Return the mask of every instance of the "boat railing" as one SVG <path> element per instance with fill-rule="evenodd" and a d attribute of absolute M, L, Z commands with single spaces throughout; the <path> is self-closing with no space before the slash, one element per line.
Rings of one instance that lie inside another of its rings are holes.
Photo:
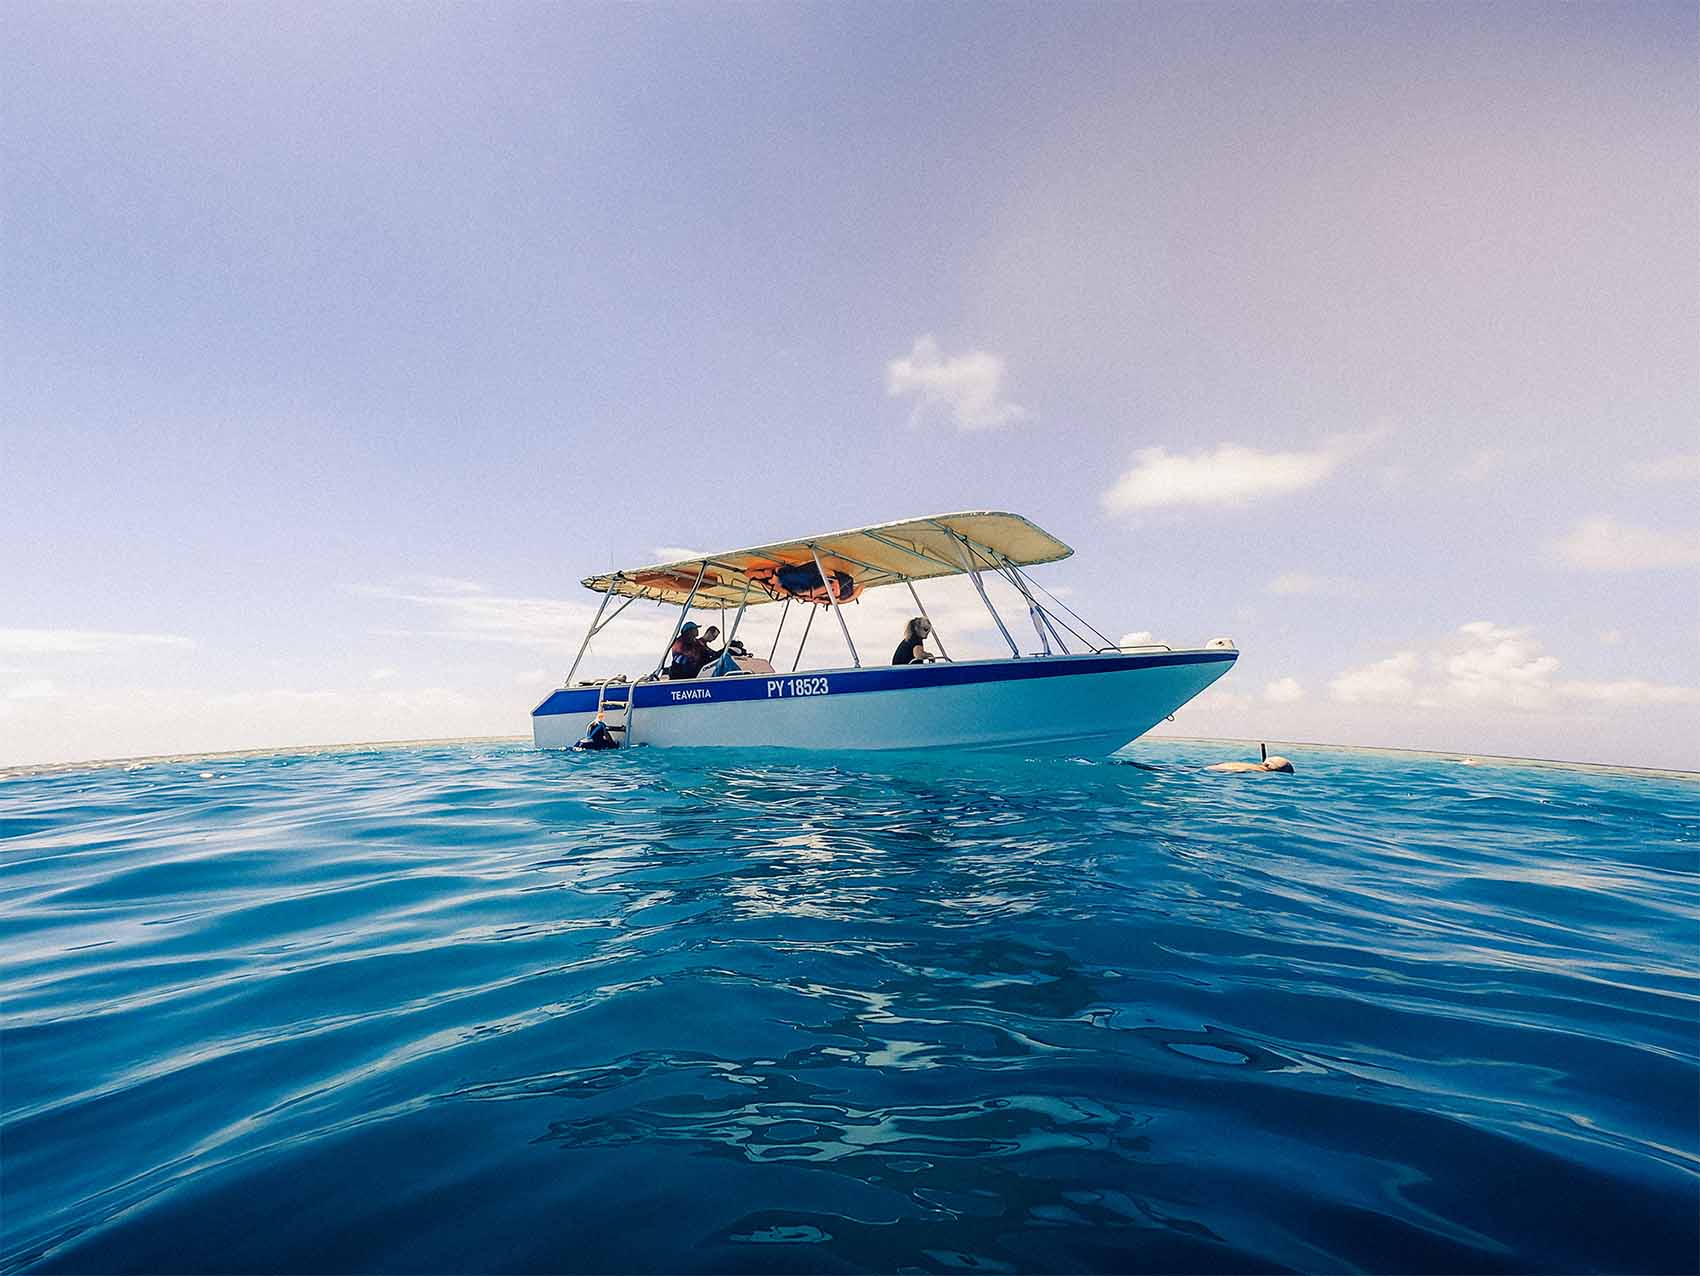
<path fill-rule="evenodd" d="M 583 679 L 566 684 L 568 689 L 596 689 L 665 680 L 654 674 L 632 679 L 620 674 L 610 679 Z M 1170 652 L 1177 650 L 1170 645 L 1162 643 L 1109 645 L 1094 648 L 1092 653 L 1097 655 L 1122 653 L 1131 654 L 1143 652 Z M 739 669 L 711 674 L 705 670 L 701 677 L 726 678 L 768 676 L 770 671 L 751 671 Z M 1034 652 L 1016 659 L 1041 659 L 1058 656 L 1062 653 Z M 851 672 L 859 666 L 851 665 L 815 670 L 811 672 Z"/>

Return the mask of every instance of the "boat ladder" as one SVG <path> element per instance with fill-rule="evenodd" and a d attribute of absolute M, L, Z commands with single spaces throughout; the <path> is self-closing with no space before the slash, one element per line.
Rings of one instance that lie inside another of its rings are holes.
<path fill-rule="evenodd" d="M 632 741 L 632 724 L 636 683 L 628 682 L 622 677 L 605 679 L 600 685 L 596 713 L 596 721 L 603 721 L 608 710 L 620 710 L 621 720 L 619 725 L 609 725 L 608 730 L 621 736 L 622 745 L 629 745 Z M 624 691 L 622 699 L 610 699 L 610 691 Z"/>

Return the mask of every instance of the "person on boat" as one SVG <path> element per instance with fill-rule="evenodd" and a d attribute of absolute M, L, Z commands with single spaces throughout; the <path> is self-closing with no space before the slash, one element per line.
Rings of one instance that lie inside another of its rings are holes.
<path fill-rule="evenodd" d="M 705 657 L 699 669 L 699 673 L 705 668 L 720 661 L 726 655 L 724 643 L 719 649 L 713 646 L 714 641 L 719 638 L 721 632 L 718 626 L 710 624 L 702 634 L 701 649 Z"/>
<path fill-rule="evenodd" d="M 931 633 L 931 622 L 924 617 L 915 617 L 907 623 L 904 635 L 894 653 L 892 665 L 904 665 L 934 661 L 937 657 L 925 649 L 924 641 Z"/>
<path fill-rule="evenodd" d="M 669 651 L 665 673 L 669 679 L 687 679 L 696 677 L 703 667 L 719 657 L 721 653 L 710 646 L 710 641 L 719 634 L 718 627 L 712 626 L 700 637 L 698 624 L 688 621 L 681 626 L 679 634 Z"/>

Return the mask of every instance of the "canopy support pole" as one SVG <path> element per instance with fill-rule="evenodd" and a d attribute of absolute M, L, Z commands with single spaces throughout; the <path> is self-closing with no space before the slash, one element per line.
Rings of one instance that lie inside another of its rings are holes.
<path fill-rule="evenodd" d="M 1026 602 L 1030 620 L 1038 637 L 1043 654 L 1048 656 L 1052 654 L 1050 641 L 1043 627 L 1035 604 L 1025 589 L 1011 578 L 1009 572 L 1000 562 L 998 573 L 1016 589 Z"/>
<path fill-rule="evenodd" d="M 1028 603 L 1030 617 L 1047 655 L 1052 654 L 1050 642 L 1046 635 L 1046 629 L 1065 655 L 1071 653 L 1042 606 L 1038 604 L 1027 584 L 1011 560 L 1001 555 L 1002 573 L 1016 588 Z"/>
<path fill-rule="evenodd" d="M 777 628 L 768 660 L 770 664 L 773 662 L 792 600 L 788 596 L 782 609 L 781 618 Z"/>
<path fill-rule="evenodd" d="M 664 666 L 674 641 L 676 640 L 707 569 L 708 564 L 707 560 L 702 560 L 698 574 L 677 618 L 654 672 L 659 674 Z"/>
<path fill-rule="evenodd" d="M 927 620 L 930 627 L 933 631 L 933 635 L 938 644 L 940 655 L 949 660 L 948 653 L 943 646 L 942 639 L 938 634 L 911 580 L 906 579 L 905 582 L 913 599 L 923 618 Z"/>
<path fill-rule="evenodd" d="M 1073 654 L 1058 631 L 1053 619 L 1047 611 L 1035 601 L 1033 605 L 1035 612 L 1050 632 L 1063 654 Z"/>
<path fill-rule="evenodd" d="M 730 631 L 723 636 L 723 654 L 728 651 L 736 634 L 747 609 L 748 598 L 753 582 L 746 576 L 745 588 L 737 611 L 734 616 Z"/>
<path fill-rule="evenodd" d="M 810 608 L 807 614 L 805 629 L 799 644 L 793 663 L 792 672 L 797 670 L 811 629 L 814 616 L 818 610 L 814 608 Z"/>
<path fill-rule="evenodd" d="M 1034 599 L 1033 604 L 1036 613 L 1042 620 L 1064 654 L 1073 654 L 1058 630 L 1055 620 L 1050 613 Z M 1032 598 L 1030 590 L 1027 595 Z"/>
<path fill-rule="evenodd" d="M 860 660 L 844 619 L 837 598 L 815 545 L 811 544 L 809 547 L 824 589 L 852 656 L 854 667 L 860 668 Z"/>
<path fill-rule="evenodd" d="M 970 576 L 979 595 L 1011 651 L 1014 658 L 1020 659 L 1019 649 L 995 607 L 991 602 L 982 583 L 979 570 L 973 565 L 968 542 L 957 534 L 950 533 L 962 548 L 964 568 Z"/>
<path fill-rule="evenodd" d="M 604 594 L 596 614 L 576 654 L 563 685 L 570 686 L 575 672 L 581 662 L 591 640 L 598 629 L 598 624 L 614 593 L 614 588 L 618 578 L 617 574 L 610 577 L 610 582 L 607 590 Z"/>

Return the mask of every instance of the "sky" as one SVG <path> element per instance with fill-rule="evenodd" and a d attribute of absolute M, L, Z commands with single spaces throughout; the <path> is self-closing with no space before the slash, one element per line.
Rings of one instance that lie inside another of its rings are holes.
<path fill-rule="evenodd" d="M 1106 632 L 1184 646 L 1230 636 L 1243 652 L 1236 669 L 1164 730 L 1700 769 L 1700 134 L 1699 19 L 1694 5 L 763 4 L 53 4 L 11 1 L 0 17 L 0 765 L 345 741 L 528 732 L 530 709 L 564 676 L 595 602 L 577 581 L 605 569 L 933 512 L 1000 508 L 1024 513 L 1078 551 L 1035 575 Z M 669 619 L 637 608 L 594 646 L 586 670 L 639 672 L 658 657 Z M 925 590 L 951 655 L 997 654 L 999 638 L 958 581 Z M 894 646 L 907 606 L 875 590 L 849 617 L 872 660 Z M 810 656 L 838 660 L 843 644 L 820 624 Z M 774 617 L 753 611 L 746 636 L 764 645 Z"/>

